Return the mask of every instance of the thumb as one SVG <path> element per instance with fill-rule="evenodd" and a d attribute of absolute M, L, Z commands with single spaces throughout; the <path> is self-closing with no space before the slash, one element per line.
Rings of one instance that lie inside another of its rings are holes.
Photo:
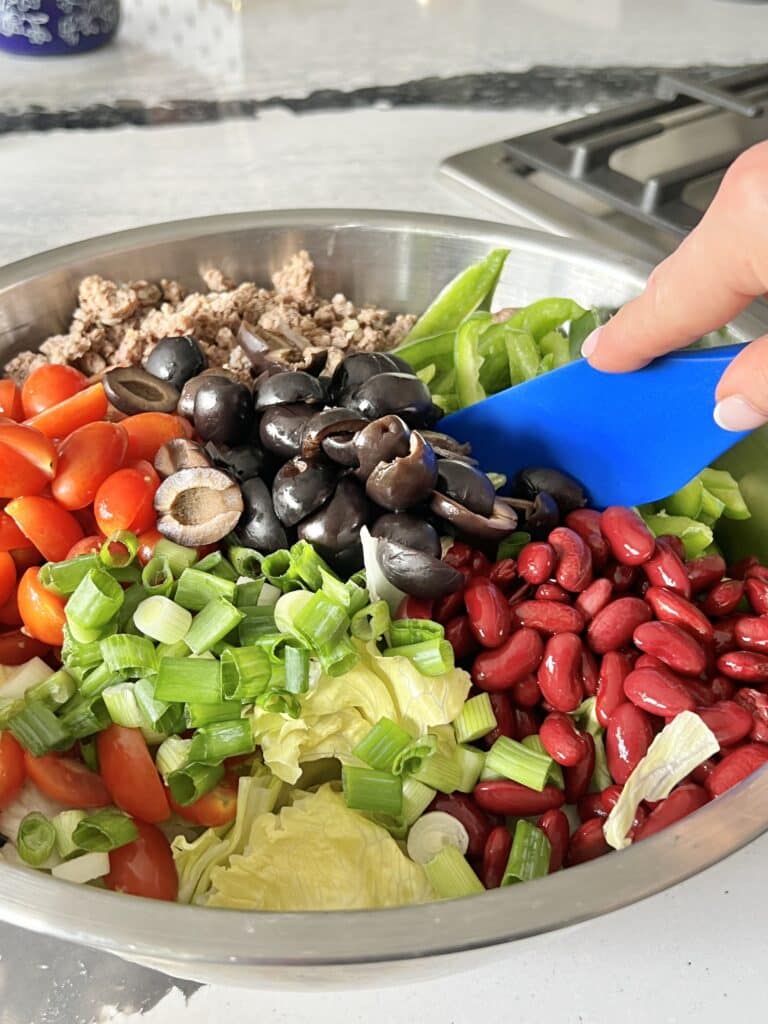
<path fill-rule="evenodd" d="M 752 430 L 768 422 L 768 336 L 764 336 L 750 344 L 738 354 L 723 374 L 716 390 L 717 403 L 714 413 L 715 420 L 723 429 L 737 431 Z"/>

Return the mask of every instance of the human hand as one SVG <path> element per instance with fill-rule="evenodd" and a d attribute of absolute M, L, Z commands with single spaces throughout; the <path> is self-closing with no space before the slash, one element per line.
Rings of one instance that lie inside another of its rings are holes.
<path fill-rule="evenodd" d="M 596 369 L 608 372 L 624 372 L 637 369 L 660 355 L 689 344 L 704 333 L 721 327 L 768 289 L 768 143 L 761 143 L 742 154 L 729 168 L 714 199 L 698 225 L 669 257 L 654 270 L 643 293 L 620 309 L 610 322 L 591 334 L 582 345 L 582 353 Z M 768 421 L 768 334 L 745 347 L 724 372 L 716 390 L 715 420 L 723 429 L 738 431 L 755 429 Z"/>

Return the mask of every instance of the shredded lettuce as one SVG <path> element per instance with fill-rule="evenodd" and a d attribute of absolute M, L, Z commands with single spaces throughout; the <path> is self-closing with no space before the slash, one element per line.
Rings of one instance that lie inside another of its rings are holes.
<path fill-rule="evenodd" d="M 52 818 L 61 811 L 66 809 L 66 806 L 45 796 L 31 781 L 27 780 L 13 802 L 0 812 L 0 834 L 14 844 L 17 840 L 18 830 L 22 820 L 31 812 L 36 811 L 41 813 L 48 818 Z"/>

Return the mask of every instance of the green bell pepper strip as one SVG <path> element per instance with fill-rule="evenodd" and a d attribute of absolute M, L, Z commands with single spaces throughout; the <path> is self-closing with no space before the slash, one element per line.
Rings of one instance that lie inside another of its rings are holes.
<path fill-rule="evenodd" d="M 510 385 L 509 364 L 507 353 L 506 340 L 509 330 L 506 322 L 489 324 L 482 332 L 478 344 L 478 349 L 483 361 L 480 371 L 480 382 L 486 392 L 492 394 L 504 389 Z"/>
<path fill-rule="evenodd" d="M 607 321 L 608 317 L 607 311 L 591 308 L 571 322 L 568 336 L 571 360 L 578 359 L 581 355 L 581 347 L 588 336 L 598 327 Z"/>
<path fill-rule="evenodd" d="M 691 559 L 698 557 L 713 542 L 713 531 L 707 524 L 685 516 L 651 514 L 642 517 L 655 536 L 667 535 L 680 537 L 684 545 L 686 558 Z"/>
<path fill-rule="evenodd" d="M 582 317 L 586 311 L 574 301 L 566 298 L 553 297 L 539 300 L 519 310 L 507 321 L 512 327 L 516 327 L 526 331 L 537 341 L 552 331 L 569 321 L 575 321 Z"/>
<path fill-rule="evenodd" d="M 453 348 L 455 329 L 418 339 L 412 342 L 405 342 L 393 351 L 408 363 L 415 371 L 429 365 L 435 365 L 437 371 L 441 373 L 449 371 L 453 368 Z"/>
<path fill-rule="evenodd" d="M 722 503 L 721 515 L 727 518 L 741 520 L 750 518 L 750 512 L 743 498 L 739 485 L 733 476 L 728 471 L 706 468 L 699 475 L 704 488 L 713 498 Z"/>
<path fill-rule="evenodd" d="M 469 318 L 461 325 L 456 333 L 454 345 L 454 361 L 456 369 L 456 393 L 460 407 L 465 407 L 483 400 L 487 394 L 480 383 L 480 371 L 484 358 L 479 354 L 478 344 L 479 338 L 485 324 L 481 318 Z"/>
<path fill-rule="evenodd" d="M 696 476 L 690 482 L 660 503 L 668 514 L 676 516 L 685 516 L 695 519 L 701 514 L 703 499 L 703 485 L 700 477 Z"/>
<path fill-rule="evenodd" d="M 545 360 L 548 356 L 552 356 L 552 368 L 556 369 L 565 365 L 571 361 L 569 342 L 567 338 L 556 329 L 547 333 L 539 342 L 539 346 Z"/>
<path fill-rule="evenodd" d="M 505 338 L 508 360 L 510 380 L 512 385 L 524 382 L 533 378 L 539 373 L 540 352 L 533 337 L 528 331 L 518 328 L 508 327 Z"/>

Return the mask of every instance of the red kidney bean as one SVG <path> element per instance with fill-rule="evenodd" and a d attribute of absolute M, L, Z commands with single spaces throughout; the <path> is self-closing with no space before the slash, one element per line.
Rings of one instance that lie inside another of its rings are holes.
<path fill-rule="evenodd" d="M 491 830 L 486 841 L 482 861 L 481 878 L 486 889 L 498 888 L 501 884 L 510 853 L 512 841 L 512 836 L 507 826 L 501 825 Z"/>
<path fill-rule="evenodd" d="M 746 744 L 726 754 L 705 779 L 705 786 L 711 797 L 718 797 L 734 786 L 746 779 L 751 773 L 768 761 L 768 747 L 761 744 Z"/>
<path fill-rule="evenodd" d="M 715 704 L 720 697 L 711 691 L 712 689 L 700 681 L 691 679 L 690 677 L 682 678 L 682 677 L 677 680 L 685 689 L 694 701 L 699 707 L 710 707 Z"/>
<path fill-rule="evenodd" d="M 587 622 L 607 606 L 611 599 L 613 592 L 613 586 L 607 578 L 600 578 L 593 581 L 585 590 L 580 593 L 575 602 L 575 607 L 584 617 Z"/>
<path fill-rule="evenodd" d="M 581 677 L 582 687 L 585 697 L 591 697 L 596 695 L 597 691 L 599 672 L 597 661 L 595 657 L 588 648 L 583 647 L 582 652 Z"/>
<path fill-rule="evenodd" d="M 758 615 L 768 614 L 768 583 L 761 579 L 747 578 L 744 584 L 745 595 L 753 611 Z"/>
<path fill-rule="evenodd" d="M 601 531 L 601 520 L 600 513 L 592 509 L 583 508 L 572 511 L 565 517 L 565 525 L 581 537 L 590 549 L 594 567 L 601 568 L 606 564 L 609 554 L 609 546 Z"/>
<path fill-rule="evenodd" d="M 521 740 L 528 736 L 537 734 L 540 727 L 539 721 L 534 712 L 530 709 L 513 708 L 512 714 L 514 719 L 517 738 Z"/>
<path fill-rule="evenodd" d="M 610 814 L 618 800 L 624 785 L 614 784 L 604 789 L 601 793 L 596 794 L 600 799 L 600 809 L 595 816 L 603 815 L 606 817 Z M 634 833 L 646 819 L 646 813 L 642 806 L 637 808 L 629 832 L 630 837 L 634 838 Z"/>
<path fill-rule="evenodd" d="M 590 733 L 584 732 L 582 736 L 586 749 L 586 755 L 576 765 L 564 768 L 563 772 L 565 785 L 564 789 L 566 802 L 571 805 L 577 803 L 588 791 L 594 772 L 596 752 L 594 740 Z"/>
<path fill-rule="evenodd" d="M 482 552 L 474 551 L 469 563 L 469 568 L 473 577 L 488 577 L 492 569 L 492 563 Z"/>
<path fill-rule="evenodd" d="M 490 780 L 477 783 L 474 791 L 474 797 L 478 805 L 487 812 L 518 817 L 528 817 L 542 814 L 546 811 L 562 806 L 565 800 L 564 792 L 552 785 L 548 785 L 540 792 L 509 780 Z"/>
<path fill-rule="evenodd" d="M 529 584 L 538 585 L 548 580 L 553 575 L 556 563 L 556 555 L 553 547 L 548 543 L 541 541 L 534 541 L 525 545 L 519 553 L 517 567 L 519 576 Z"/>
<path fill-rule="evenodd" d="M 492 827 L 491 823 L 487 815 L 469 795 L 461 793 L 443 794 L 438 793 L 430 806 L 431 810 L 440 811 L 451 815 L 461 822 L 467 832 L 469 839 L 467 856 L 471 858 L 479 858 L 483 856 L 484 848 Z"/>
<path fill-rule="evenodd" d="M 546 582 L 538 586 L 534 594 L 534 599 L 541 601 L 551 601 L 569 604 L 572 597 L 558 583 Z"/>
<path fill-rule="evenodd" d="M 734 612 L 739 604 L 744 594 L 745 586 L 743 581 L 731 579 L 726 579 L 715 585 L 709 592 L 702 603 L 702 609 L 705 614 L 711 617 L 720 617 L 727 616 Z"/>
<path fill-rule="evenodd" d="M 724 676 L 714 676 L 711 681 L 709 688 L 714 701 L 721 700 L 728 700 L 732 698 L 736 689 L 734 684 L 731 680 Z"/>
<path fill-rule="evenodd" d="M 561 633 L 549 638 L 545 647 L 543 658 L 537 672 L 537 678 L 544 700 L 555 710 L 566 712 L 575 710 L 583 698 L 583 692 L 581 679 L 582 643 L 579 637 L 574 633 Z"/>
<path fill-rule="evenodd" d="M 768 744 L 768 723 L 760 721 L 754 721 L 750 736 L 751 741 L 761 744 Z"/>
<path fill-rule="evenodd" d="M 612 650 L 617 650 L 629 644 L 637 627 L 651 618 L 651 611 L 647 604 L 638 597 L 626 596 L 614 600 L 594 617 L 587 630 L 587 641 L 595 653 L 604 654 Z"/>
<path fill-rule="evenodd" d="M 732 746 L 749 736 L 753 725 L 753 718 L 749 711 L 742 707 L 737 702 L 725 700 L 717 702 L 709 707 L 701 707 L 696 709 L 698 714 L 707 726 L 714 734 L 721 748 Z"/>
<path fill-rule="evenodd" d="M 694 783 L 703 786 L 708 776 L 714 768 L 717 763 L 714 758 L 709 758 L 694 768 L 689 777 Z"/>
<path fill-rule="evenodd" d="M 433 600 L 419 599 L 409 595 L 402 600 L 395 613 L 394 619 L 405 619 L 403 618 L 422 619 L 432 619 L 433 611 Z"/>
<path fill-rule="evenodd" d="M 660 658 L 647 654 L 640 654 L 635 661 L 633 667 L 634 669 L 647 668 L 665 669 L 668 667 Z"/>
<path fill-rule="evenodd" d="M 610 506 L 601 514 L 601 530 L 609 545 L 613 557 L 622 564 L 638 567 L 652 558 L 656 547 L 656 539 L 637 512 L 626 506 Z"/>
<path fill-rule="evenodd" d="M 768 614 L 759 616 L 746 616 L 738 618 L 734 623 L 733 634 L 735 642 L 741 649 L 758 653 L 768 653 Z"/>
<path fill-rule="evenodd" d="M 582 823 L 595 817 L 606 818 L 608 814 L 603 805 L 601 793 L 588 793 L 579 799 L 577 806 L 577 810 L 579 818 Z"/>
<path fill-rule="evenodd" d="M 511 703 L 507 692 L 490 692 L 490 698 L 491 704 L 497 724 L 495 728 L 483 738 L 484 745 L 489 749 L 501 735 L 513 739 L 519 739 L 516 726 L 516 721 Z"/>
<path fill-rule="evenodd" d="M 638 569 L 635 567 L 623 565 L 617 562 L 609 562 L 605 568 L 603 573 L 603 577 L 609 580 L 616 594 L 622 594 L 628 592 L 634 586 L 638 579 Z"/>
<path fill-rule="evenodd" d="M 540 727 L 539 736 L 544 748 L 551 757 L 559 764 L 566 767 L 572 767 L 585 757 L 587 753 L 587 747 L 582 736 L 569 715 L 554 710 L 546 716 Z"/>
<path fill-rule="evenodd" d="M 741 616 L 730 616 L 730 617 L 719 619 L 714 622 L 712 651 L 715 657 L 735 649 L 737 645 L 735 634 L 735 627 L 736 623 Z"/>
<path fill-rule="evenodd" d="M 511 615 L 509 607 L 501 590 L 486 578 L 475 578 L 464 591 L 464 599 L 471 628 L 477 640 L 486 648 L 495 648 L 500 646 L 509 634 L 511 626 Z"/>
<path fill-rule="evenodd" d="M 575 608 L 558 602 L 533 600 L 520 602 L 512 610 L 513 619 L 523 626 L 551 635 L 566 632 L 580 633 L 585 624 L 584 616 Z"/>
<path fill-rule="evenodd" d="M 677 555 L 680 560 L 684 562 L 686 558 L 685 547 L 682 539 L 676 536 L 664 534 L 656 538 L 657 545 L 667 548 Z"/>
<path fill-rule="evenodd" d="M 510 688 L 509 693 L 511 699 L 514 705 L 519 708 L 526 709 L 532 708 L 538 705 L 541 700 L 541 692 L 535 676 L 532 674 L 517 682 Z"/>
<path fill-rule="evenodd" d="M 645 600 L 650 606 L 657 619 L 679 626 L 703 641 L 712 641 L 714 636 L 713 625 L 700 609 L 679 594 L 665 588 L 652 587 L 645 593 Z"/>
<path fill-rule="evenodd" d="M 633 636 L 634 643 L 643 653 L 657 658 L 670 668 L 685 675 L 697 676 L 704 672 L 706 665 L 706 654 L 700 643 L 685 630 L 668 622 L 655 621 L 642 624 L 635 629 Z"/>
<path fill-rule="evenodd" d="M 696 702 L 673 673 L 669 670 L 653 669 L 635 669 L 624 680 L 624 691 L 627 698 L 638 707 L 650 714 L 659 715 L 666 718 L 673 717 L 685 710 L 694 710 Z"/>
<path fill-rule="evenodd" d="M 445 637 L 452 645 L 456 659 L 461 660 L 474 654 L 478 649 L 478 645 L 467 615 L 459 615 L 445 623 Z"/>
<path fill-rule="evenodd" d="M 435 602 L 434 611 L 434 620 L 444 625 L 452 619 L 460 615 L 465 611 L 464 600 L 464 589 L 446 595 Z"/>
<path fill-rule="evenodd" d="M 748 711 L 755 721 L 760 721 L 768 725 L 768 695 L 752 688 L 742 687 L 735 692 L 734 699 L 737 704 Z"/>
<path fill-rule="evenodd" d="M 744 651 L 732 651 L 719 656 L 717 660 L 717 670 L 724 675 L 739 682 L 750 683 L 765 683 L 768 679 L 768 655 Z"/>
<path fill-rule="evenodd" d="M 719 555 L 703 555 L 687 563 L 686 568 L 690 583 L 692 594 L 696 594 L 709 589 L 723 578 L 727 569 L 724 559 Z"/>
<path fill-rule="evenodd" d="M 508 637 L 500 647 L 481 653 L 475 658 L 472 669 L 472 681 L 481 689 L 491 691 L 505 689 L 537 670 L 544 653 L 544 646 L 539 633 L 532 629 L 522 628 Z"/>
<path fill-rule="evenodd" d="M 571 867 L 597 858 L 611 852 L 611 848 L 605 839 L 603 832 L 603 820 L 596 817 L 585 822 L 574 832 L 570 839 L 566 860 L 566 866 Z"/>
<path fill-rule="evenodd" d="M 629 660 L 623 653 L 611 651 L 606 653 L 602 659 L 598 680 L 595 708 L 596 717 L 602 726 L 606 727 L 611 715 L 618 706 L 625 701 L 623 686 L 624 681 L 631 669 Z"/>
<path fill-rule="evenodd" d="M 699 785 L 692 783 L 685 783 L 673 790 L 667 798 L 657 803 L 653 810 L 635 832 L 634 841 L 640 841 L 649 837 L 685 817 L 709 801 L 709 796 L 706 790 Z"/>
<path fill-rule="evenodd" d="M 570 837 L 570 828 L 568 819 L 564 812 L 558 809 L 552 809 L 545 812 L 538 820 L 536 824 L 542 830 L 549 840 L 551 849 L 549 870 L 550 874 L 561 868 L 565 858 Z"/>
<path fill-rule="evenodd" d="M 565 590 L 575 593 L 583 591 L 592 580 L 592 556 L 589 548 L 579 534 L 567 527 L 560 526 L 551 531 L 548 539 L 555 552 L 557 560 L 555 571 L 555 579 Z"/>
<path fill-rule="evenodd" d="M 493 565 L 489 579 L 504 592 L 508 590 L 518 577 L 517 568 L 517 561 L 513 558 L 505 558 Z"/>
<path fill-rule="evenodd" d="M 443 557 L 444 561 L 456 568 L 465 567 L 469 567 L 474 552 L 472 548 L 467 544 L 461 541 L 454 541 Z"/>
<path fill-rule="evenodd" d="M 661 543 L 661 538 L 659 538 L 654 555 L 642 568 L 650 584 L 659 587 L 665 587 L 680 593 L 688 599 L 691 595 L 691 583 L 684 563 L 674 550 Z"/>
<path fill-rule="evenodd" d="M 768 567 L 758 562 L 748 567 L 745 574 L 745 580 L 750 578 L 760 580 L 764 582 L 768 582 Z"/>
<path fill-rule="evenodd" d="M 760 565 L 759 560 L 756 556 L 752 555 L 744 558 L 739 561 L 728 566 L 727 571 L 727 575 L 732 578 L 745 579 L 751 569 Z"/>
<path fill-rule="evenodd" d="M 653 733 L 648 715 L 632 703 L 626 702 L 617 707 L 611 715 L 606 727 L 605 746 L 608 769 L 615 782 L 623 785 L 639 761 L 645 754 L 653 738 Z"/>

